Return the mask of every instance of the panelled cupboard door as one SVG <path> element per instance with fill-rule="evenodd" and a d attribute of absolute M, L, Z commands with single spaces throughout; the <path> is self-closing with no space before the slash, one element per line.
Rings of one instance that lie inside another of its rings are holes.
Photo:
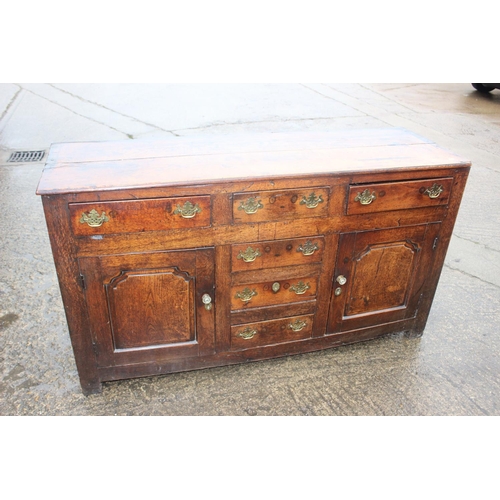
<path fill-rule="evenodd" d="M 79 258 L 79 265 L 85 285 L 85 292 L 98 366 L 105 367 L 168 360 L 172 357 L 179 358 L 208 354 L 214 352 L 214 309 L 213 305 L 214 279 L 214 248 L 203 249 L 136 254 L 132 254 Z"/>
<path fill-rule="evenodd" d="M 334 278 L 328 328 L 328 333 L 344 332 L 412 318 L 416 315 L 420 298 L 425 287 L 425 281 L 432 264 L 440 226 L 439 222 L 400 228 L 375 230 L 363 232 L 341 234 Z"/>

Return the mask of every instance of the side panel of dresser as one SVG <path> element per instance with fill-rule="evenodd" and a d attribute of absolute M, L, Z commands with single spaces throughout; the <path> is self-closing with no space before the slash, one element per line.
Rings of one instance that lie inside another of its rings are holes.
<path fill-rule="evenodd" d="M 70 336 L 76 364 L 83 393 L 87 395 L 101 391 L 101 381 L 97 369 L 95 345 L 92 340 L 89 321 L 81 277 L 77 259 L 77 250 L 71 235 L 69 210 L 67 201 L 64 196 L 44 195 L 42 199 L 49 236 Z"/>

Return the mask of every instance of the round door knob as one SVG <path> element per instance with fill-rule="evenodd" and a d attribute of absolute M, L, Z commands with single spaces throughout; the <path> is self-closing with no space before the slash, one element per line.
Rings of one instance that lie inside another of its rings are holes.
<path fill-rule="evenodd" d="M 202 302 L 204 305 L 206 310 L 211 310 L 212 308 L 212 299 L 210 295 L 206 293 L 202 295 Z"/>
<path fill-rule="evenodd" d="M 343 285 L 347 282 L 346 276 L 340 275 L 336 278 L 337 283 L 342 286 Z"/>

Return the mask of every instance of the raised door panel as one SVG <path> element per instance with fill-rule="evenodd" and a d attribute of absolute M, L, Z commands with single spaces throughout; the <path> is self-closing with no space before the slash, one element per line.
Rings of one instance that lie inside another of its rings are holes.
<path fill-rule="evenodd" d="M 214 252 L 211 248 L 196 250 L 81 258 L 80 266 L 85 282 L 85 292 L 99 367 L 158 361 L 172 357 L 190 357 L 214 352 L 214 308 L 206 308 L 202 302 L 203 293 L 213 297 L 214 283 Z"/>
<path fill-rule="evenodd" d="M 350 316 L 401 307 L 405 304 L 411 280 L 413 268 L 418 257 L 418 248 L 406 241 L 368 245 L 357 257 L 353 265 L 351 278 L 352 284 L 346 304 L 346 315 Z"/>
<path fill-rule="evenodd" d="M 194 294 L 194 281 L 195 277 L 186 272 L 181 272 L 175 267 L 162 269 L 130 271 L 125 271 L 104 285 L 106 292 L 109 308 L 112 333 L 116 349 L 125 349 L 129 348 L 190 342 L 195 341 L 195 319 L 193 314 Z"/>
<path fill-rule="evenodd" d="M 440 223 L 401 228 L 369 231 L 360 233 L 350 233 L 341 235 L 330 310 L 328 332 L 333 333 L 368 327 L 411 318 L 415 316 L 422 291 L 433 259 L 435 243 L 439 231 Z"/>

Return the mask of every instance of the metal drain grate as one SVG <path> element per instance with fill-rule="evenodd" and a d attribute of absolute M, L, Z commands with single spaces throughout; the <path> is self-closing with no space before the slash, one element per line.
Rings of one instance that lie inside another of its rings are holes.
<path fill-rule="evenodd" d="M 11 155 L 7 161 L 10 162 L 34 162 L 41 161 L 45 155 L 45 151 L 17 151 L 11 154 Z"/>

